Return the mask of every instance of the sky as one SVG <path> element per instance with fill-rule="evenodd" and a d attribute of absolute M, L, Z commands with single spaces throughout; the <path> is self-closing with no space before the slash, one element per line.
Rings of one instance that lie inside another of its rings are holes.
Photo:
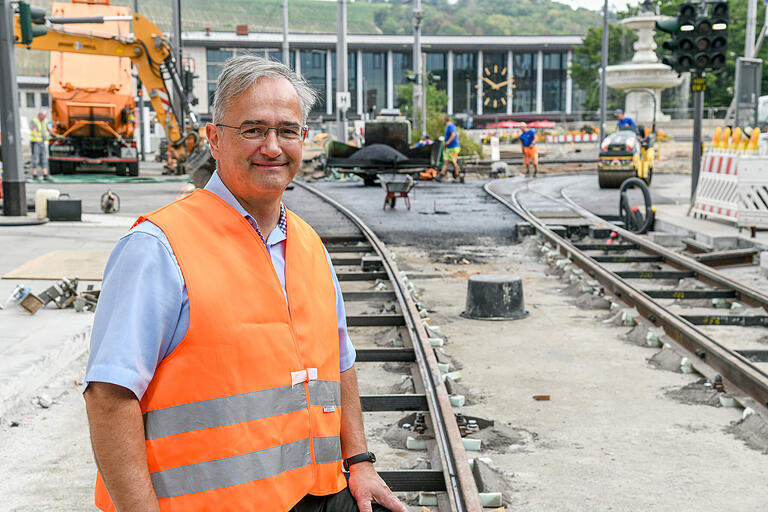
<path fill-rule="evenodd" d="M 601 10 L 604 4 L 604 0 L 554 0 L 556 1 L 570 6 L 575 8 L 582 7 L 592 10 Z M 618 8 L 623 9 L 628 4 L 637 5 L 640 0 L 609 0 L 609 10 L 615 10 Z"/>

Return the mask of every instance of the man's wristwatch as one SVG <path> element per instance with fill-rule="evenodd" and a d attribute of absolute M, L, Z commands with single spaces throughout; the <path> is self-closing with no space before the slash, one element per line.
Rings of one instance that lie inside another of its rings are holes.
<path fill-rule="evenodd" d="M 344 470 L 349 471 L 349 467 L 355 464 L 362 462 L 368 461 L 375 464 L 376 458 L 373 452 L 363 452 L 365 453 L 358 454 L 343 460 L 343 466 Z"/>

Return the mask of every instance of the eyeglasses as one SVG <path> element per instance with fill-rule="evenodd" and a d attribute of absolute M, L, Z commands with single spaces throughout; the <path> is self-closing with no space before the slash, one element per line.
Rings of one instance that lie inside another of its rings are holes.
<path fill-rule="evenodd" d="M 263 142 L 267 137 L 270 130 L 274 130 L 278 139 L 280 142 L 289 143 L 297 142 L 303 139 L 309 129 L 305 126 L 303 127 L 297 124 L 292 124 L 276 127 L 270 127 L 266 125 L 249 122 L 245 122 L 238 126 L 231 126 L 217 122 L 216 126 L 224 127 L 237 130 L 242 138 L 255 141 Z"/>

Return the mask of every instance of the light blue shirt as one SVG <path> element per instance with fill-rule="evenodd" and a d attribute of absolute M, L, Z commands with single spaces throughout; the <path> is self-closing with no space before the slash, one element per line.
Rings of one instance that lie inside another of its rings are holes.
<path fill-rule="evenodd" d="M 90 355 L 86 371 L 85 386 L 90 382 L 107 382 L 130 389 L 140 400 L 146 390 L 159 363 L 174 350 L 186 335 L 189 323 L 189 300 L 181 271 L 167 238 L 160 228 L 146 220 L 131 230 L 118 241 L 110 256 L 105 270 L 91 337 Z M 336 295 L 336 306 L 340 356 L 340 371 L 345 371 L 352 367 L 355 359 L 355 352 L 347 332 L 346 317 L 341 290 L 326 250 Z M 264 241 L 285 294 L 285 216 L 281 206 L 281 221 Z M 205 188 L 219 196 L 248 220 L 263 240 L 255 221 L 244 209 L 215 172 Z"/>

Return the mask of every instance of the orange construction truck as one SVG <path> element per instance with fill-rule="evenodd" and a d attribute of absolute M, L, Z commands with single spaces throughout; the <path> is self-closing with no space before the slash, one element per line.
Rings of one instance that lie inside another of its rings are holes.
<path fill-rule="evenodd" d="M 23 0 L 19 0 L 14 18 L 14 44 L 18 47 L 62 53 L 51 58 L 52 65 L 50 86 L 55 134 L 50 150 L 52 172 L 72 172 L 79 166 L 95 163 L 114 165 L 118 173 L 139 174 L 134 138 L 133 101 L 131 94 L 130 61 L 144 86 L 156 120 L 164 129 L 174 170 L 177 174 L 188 173 L 198 187 L 204 185 L 216 166 L 198 117 L 192 110 L 195 101 L 189 86 L 191 75 L 185 71 L 183 75 L 179 72 L 171 43 L 158 27 L 142 15 L 125 11 L 100 11 L 109 8 L 108 0 L 73 0 L 72 4 L 53 3 L 53 15 L 47 15 L 44 8 L 33 7 Z M 169 102 L 170 90 L 179 98 L 178 108 Z M 69 61 L 69 55 L 83 58 Z M 62 15 L 76 11 L 79 15 Z"/>
<path fill-rule="evenodd" d="M 139 169 L 135 137 L 135 109 L 133 79 L 131 72 L 131 59 L 127 57 L 99 56 L 70 52 L 51 52 L 49 89 L 51 102 L 52 137 L 50 141 L 49 161 L 51 174 L 68 173 L 96 165 L 114 167 L 118 175 L 138 176 Z M 123 37 L 129 37 L 131 32 L 129 7 L 109 6 L 109 0 L 72 0 L 71 3 L 55 2 L 51 5 L 53 18 L 102 17 L 122 17 L 127 21 L 105 21 L 100 25 L 74 23 L 67 25 L 68 32 Z"/>

